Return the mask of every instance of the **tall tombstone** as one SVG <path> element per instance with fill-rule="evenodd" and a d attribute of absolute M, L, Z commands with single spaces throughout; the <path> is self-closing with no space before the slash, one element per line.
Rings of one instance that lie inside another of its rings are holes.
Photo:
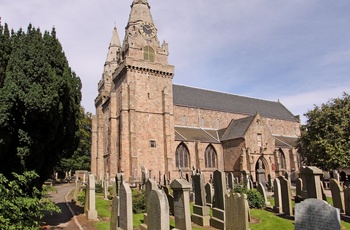
<path fill-rule="evenodd" d="M 205 186 L 206 200 L 206 202 L 207 206 L 212 207 L 213 201 L 213 188 L 211 183 L 207 183 Z"/>
<path fill-rule="evenodd" d="M 258 169 L 256 170 L 257 176 L 257 182 L 260 182 L 266 189 L 266 181 L 265 174 L 265 170 L 262 165 L 263 164 L 261 159 L 259 159 L 258 162 Z"/>
<path fill-rule="evenodd" d="M 257 189 L 264 199 L 265 205 L 267 206 L 271 205 L 269 201 L 268 202 L 266 193 L 265 188 L 260 181 L 259 183 L 258 181 Z"/>
<path fill-rule="evenodd" d="M 283 176 L 279 176 L 279 178 L 281 186 L 282 207 L 282 209 L 283 213 L 289 216 L 293 216 L 292 205 L 291 199 L 291 195 L 290 182 Z"/>
<path fill-rule="evenodd" d="M 170 186 L 173 191 L 174 199 L 174 204 L 175 224 L 175 228 L 181 230 L 188 230 L 192 229 L 191 223 L 190 204 L 190 193 L 191 185 L 187 180 L 183 179 L 176 179 L 171 182 Z"/>
<path fill-rule="evenodd" d="M 241 171 L 242 175 L 243 179 L 242 177 L 243 185 L 247 187 L 249 186 L 249 184 L 250 172 L 246 170 L 243 170 Z"/>
<path fill-rule="evenodd" d="M 349 187 L 345 189 L 344 192 L 345 208 L 345 214 L 349 216 L 350 216 L 350 187 Z"/>
<path fill-rule="evenodd" d="M 235 184 L 234 181 L 234 177 L 232 172 L 231 172 L 229 173 L 228 174 L 228 187 L 231 191 L 233 189 Z"/>
<path fill-rule="evenodd" d="M 104 200 L 108 200 L 108 194 L 109 196 L 108 191 L 108 180 L 107 179 L 103 181 L 103 186 L 104 196 Z"/>
<path fill-rule="evenodd" d="M 129 185 L 122 179 L 119 198 L 120 196 L 120 213 L 119 224 L 121 229 L 126 230 L 132 230 L 133 228 L 133 221 L 132 202 L 132 193 Z"/>
<path fill-rule="evenodd" d="M 282 207 L 282 202 L 281 189 L 280 180 L 277 178 L 275 178 L 273 183 L 274 191 L 274 202 L 275 204 L 273 208 L 274 210 L 274 212 L 279 213 L 279 214 L 283 212 Z"/>
<path fill-rule="evenodd" d="M 168 187 L 164 186 L 163 189 L 167 197 L 168 202 L 169 206 L 169 210 L 171 215 L 174 215 L 174 197 L 170 194 L 169 189 Z"/>
<path fill-rule="evenodd" d="M 338 180 L 330 179 L 330 188 L 332 196 L 333 201 L 333 205 L 334 207 L 339 209 L 340 211 L 340 213 L 344 213 L 344 197 L 343 190 L 339 184 Z"/>
<path fill-rule="evenodd" d="M 162 190 L 152 190 L 149 195 L 147 203 L 147 217 L 148 215 L 147 229 L 154 230 L 158 230 L 169 229 L 169 208 L 167 198 L 165 194 Z"/>
<path fill-rule="evenodd" d="M 193 207 L 193 214 L 191 217 L 192 221 L 198 225 L 203 226 L 207 226 L 209 225 L 210 215 L 210 211 L 208 206 L 206 206 L 205 188 L 204 183 L 204 175 L 202 174 L 192 175 L 193 188 L 195 195 L 195 203 Z"/>
<path fill-rule="evenodd" d="M 86 190 L 87 191 L 89 191 L 85 194 L 89 197 L 87 199 L 87 203 L 85 203 L 86 207 L 85 216 L 86 214 L 87 219 L 92 220 L 96 220 L 98 219 L 97 216 L 95 196 L 95 180 L 94 175 L 90 174 L 88 177 L 88 184 Z"/>
<path fill-rule="evenodd" d="M 312 166 L 306 166 L 308 167 L 304 167 L 300 170 L 300 174 L 303 184 L 302 189 L 303 187 L 302 193 L 302 195 L 301 193 L 303 199 L 310 198 L 314 198 L 322 200 L 322 194 L 320 185 L 321 181 L 320 178 L 323 173 L 319 168 Z"/>
<path fill-rule="evenodd" d="M 267 191 L 272 191 L 272 186 L 273 184 L 271 174 L 268 174 L 267 189 Z"/>
<path fill-rule="evenodd" d="M 326 230 L 335 229 L 340 230 L 340 216 L 339 209 L 333 207 L 326 202 L 318 199 L 311 198 L 303 201 L 303 202 L 296 204 L 295 209 L 295 230 Z"/>
<path fill-rule="evenodd" d="M 210 220 L 210 225 L 213 227 L 221 229 L 225 229 L 225 196 L 226 190 L 225 175 L 222 171 L 216 170 L 213 177 L 214 181 L 214 193 L 215 199 L 214 208 L 212 208 L 212 216 Z"/>
<path fill-rule="evenodd" d="M 295 181 L 296 189 L 296 195 L 297 197 L 301 197 L 302 191 L 302 180 L 301 178 L 297 178 Z"/>
<path fill-rule="evenodd" d="M 145 201 L 147 205 L 149 199 L 149 194 L 154 190 L 158 190 L 158 187 L 156 183 L 153 179 L 148 179 L 145 184 Z M 147 206 L 146 207 L 146 213 L 144 215 L 144 222 L 147 226 L 148 217 L 147 210 Z"/>
<path fill-rule="evenodd" d="M 110 222 L 110 230 L 117 230 L 119 226 L 119 196 L 114 196 L 112 199 L 112 206 Z"/>
<path fill-rule="evenodd" d="M 225 215 L 227 216 L 226 221 L 226 229 L 229 230 L 237 230 L 235 229 L 244 230 L 249 230 L 249 221 L 248 219 L 249 207 L 246 194 L 232 193 L 230 194 L 226 194 L 225 197 L 225 205 L 226 203 Z"/>

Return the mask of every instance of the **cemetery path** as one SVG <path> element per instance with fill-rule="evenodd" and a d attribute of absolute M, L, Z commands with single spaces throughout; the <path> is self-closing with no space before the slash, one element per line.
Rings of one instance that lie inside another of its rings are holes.
<path fill-rule="evenodd" d="M 56 185 L 57 192 L 51 192 L 49 196 L 52 201 L 61 209 L 61 213 L 53 213 L 51 216 L 48 212 L 42 220 L 46 224 L 41 228 L 46 229 L 67 229 L 78 230 L 82 229 L 82 228 L 77 221 L 78 225 L 76 223 L 76 219 L 75 215 L 80 214 L 77 208 L 78 208 L 74 203 L 70 201 L 66 201 L 68 193 L 74 188 L 74 184 L 69 184 L 64 184 Z M 75 213 L 73 216 L 72 212 Z"/>

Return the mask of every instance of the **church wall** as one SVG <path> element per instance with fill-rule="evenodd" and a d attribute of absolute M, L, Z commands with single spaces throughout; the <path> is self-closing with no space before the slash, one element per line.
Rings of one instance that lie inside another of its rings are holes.
<path fill-rule="evenodd" d="M 289 121 L 276 119 L 266 118 L 262 117 L 262 119 L 270 130 L 272 134 L 276 135 L 289 136 L 300 136 L 300 123 L 298 122 Z"/>
<path fill-rule="evenodd" d="M 233 172 L 235 176 L 239 177 L 240 176 L 241 166 L 241 157 L 242 149 L 245 148 L 245 144 L 244 139 L 235 139 L 237 140 L 232 140 L 223 142 L 224 156 L 224 171 L 227 172 Z M 246 169 L 246 162 L 242 162 L 242 169 Z"/>

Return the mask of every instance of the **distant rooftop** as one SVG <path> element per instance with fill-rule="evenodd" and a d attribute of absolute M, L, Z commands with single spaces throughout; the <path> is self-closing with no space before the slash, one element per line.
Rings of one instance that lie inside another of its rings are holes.
<path fill-rule="evenodd" d="M 173 84 L 173 99 L 174 105 L 220 111 L 241 114 L 250 115 L 254 115 L 257 113 L 264 117 L 284 120 L 295 121 L 297 122 L 298 120 L 286 107 L 279 102 L 276 102 L 259 99 L 252 98 L 214 91 L 202 89 L 179 85 Z"/>

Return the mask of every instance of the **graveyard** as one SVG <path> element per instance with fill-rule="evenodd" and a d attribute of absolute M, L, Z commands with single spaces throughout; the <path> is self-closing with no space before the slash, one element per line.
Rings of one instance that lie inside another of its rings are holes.
<path fill-rule="evenodd" d="M 96 229 L 350 229 L 349 204 L 349 194 L 350 188 L 343 189 L 344 182 L 338 182 L 337 177 L 324 180 L 323 172 L 315 167 L 305 167 L 300 170 L 299 177 L 293 182 L 282 175 L 272 181 L 267 181 L 265 186 L 262 182 L 254 183 L 247 177 L 240 182 L 238 178 L 234 178 L 218 170 L 213 173 L 213 181 L 206 183 L 202 174 L 198 171 L 192 175 L 189 181 L 183 178 L 177 178 L 171 181 L 165 181 L 149 178 L 145 178 L 144 184 L 135 185 L 126 183 L 123 179 L 123 174 L 118 174 L 114 180 L 104 180 L 96 184 L 93 175 L 86 175 L 87 184 L 84 190 L 84 184 L 77 181 L 73 198 L 79 202 L 78 196 L 84 194 L 84 213 L 86 221 L 91 221 Z M 260 209 L 251 207 L 252 198 L 248 201 L 248 196 L 254 192 L 258 193 L 264 203 Z M 139 213 L 134 213 L 137 208 Z"/>

